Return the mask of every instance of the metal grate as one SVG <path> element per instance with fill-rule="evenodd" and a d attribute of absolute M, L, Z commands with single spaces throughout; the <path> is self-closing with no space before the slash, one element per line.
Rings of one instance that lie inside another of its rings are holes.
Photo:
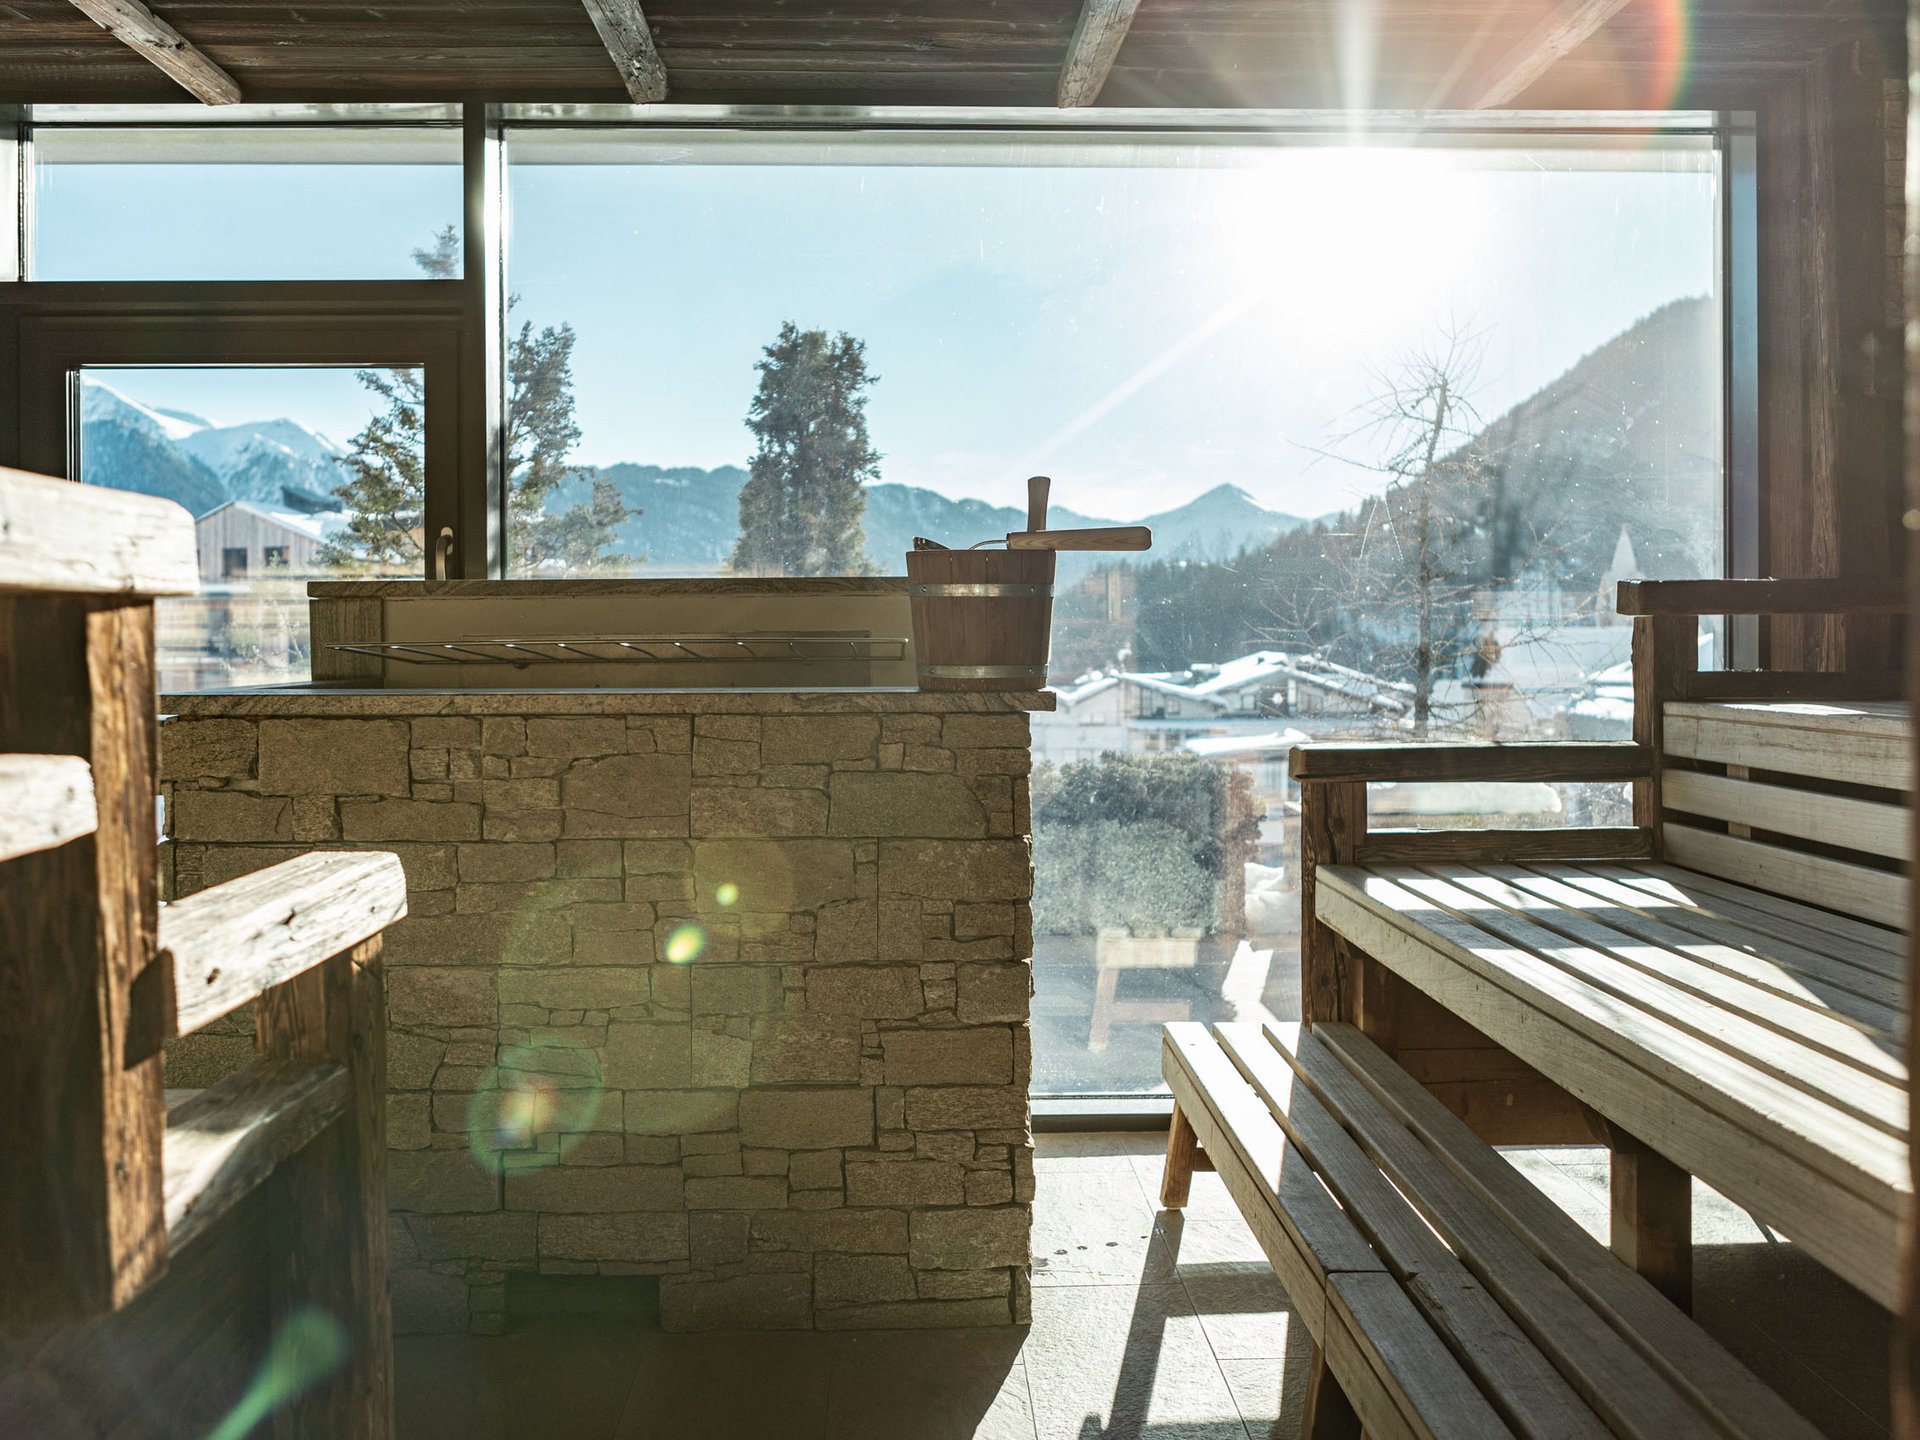
<path fill-rule="evenodd" d="M 648 665 L 731 664 L 758 662 L 881 662 L 906 660 L 909 640 L 905 637 L 822 631 L 818 632 L 655 635 L 525 636 L 511 638 L 463 637 L 451 640 L 333 642 L 327 647 L 336 651 L 423 665 L 509 665 L 516 668 L 574 663 Z"/>

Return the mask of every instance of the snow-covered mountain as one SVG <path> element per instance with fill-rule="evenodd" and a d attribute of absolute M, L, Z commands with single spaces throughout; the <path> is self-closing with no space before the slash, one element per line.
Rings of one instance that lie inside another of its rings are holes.
<path fill-rule="evenodd" d="M 199 516 L 231 499 L 308 513 L 338 509 L 331 492 L 345 479 L 343 446 L 329 437 L 285 417 L 223 426 L 196 414 L 148 405 L 97 378 L 83 376 L 81 396 L 82 459 L 91 481 L 174 499 Z"/>
<path fill-rule="evenodd" d="M 344 445 L 287 417 L 223 425 L 198 415 L 150 406 L 97 379 L 82 379 L 83 456 L 90 480 L 174 499 L 199 516 L 233 499 L 306 514 L 338 509 L 332 493 L 345 479 Z M 747 474 L 741 467 L 694 468 L 621 463 L 598 468 L 559 488 L 554 503 L 564 506 L 588 499 L 592 477 L 610 481 L 634 514 L 619 530 L 616 548 L 658 572 L 711 573 L 724 569 L 738 534 L 738 496 Z M 864 524 L 868 554 L 883 573 L 898 573 L 916 535 L 961 547 L 1026 527 L 1024 511 L 901 484 L 869 486 Z M 1239 487 L 1223 485 L 1182 506 L 1148 518 L 1156 536 L 1151 558 L 1225 559 L 1300 526 L 1302 520 L 1263 508 Z M 1108 525 L 1113 521 L 1055 506 L 1048 522 L 1055 529 Z M 1093 565 L 1140 557 L 1064 556 L 1062 578 Z"/>

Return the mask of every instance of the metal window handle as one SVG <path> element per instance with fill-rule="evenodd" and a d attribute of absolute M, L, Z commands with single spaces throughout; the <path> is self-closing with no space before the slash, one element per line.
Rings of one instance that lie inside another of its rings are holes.
<path fill-rule="evenodd" d="M 455 543 L 455 531 L 450 527 L 442 527 L 437 538 L 435 549 L 434 579 L 444 581 L 449 579 L 449 559 Z"/>

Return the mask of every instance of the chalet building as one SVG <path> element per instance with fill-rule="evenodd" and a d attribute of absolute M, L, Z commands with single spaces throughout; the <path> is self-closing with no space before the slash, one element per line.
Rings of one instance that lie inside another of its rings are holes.
<path fill-rule="evenodd" d="M 313 514 L 267 509 L 246 501 L 231 501 L 197 518 L 195 528 L 201 575 L 208 584 L 244 586 L 248 581 L 325 573 L 318 560 L 328 535 L 344 526 L 344 514 Z"/>

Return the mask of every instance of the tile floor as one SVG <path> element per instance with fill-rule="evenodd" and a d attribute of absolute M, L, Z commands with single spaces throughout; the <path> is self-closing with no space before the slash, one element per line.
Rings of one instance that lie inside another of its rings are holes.
<path fill-rule="evenodd" d="M 521 1320 L 506 1337 L 404 1337 L 398 1342 L 399 1440 L 732 1440 L 777 1435 L 787 1440 L 1295 1440 L 1307 1358 L 1306 1332 L 1291 1322 L 1287 1301 L 1215 1175 L 1196 1175 L 1192 1204 L 1180 1215 L 1158 1210 L 1160 1135 L 1042 1135 L 1038 1143 L 1033 1323 L 1029 1330 L 667 1335 L 635 1319 L 553 1314 Z M 1888 1333 L 1885 1315 L 1704 1189 L 1697 1205 L 1699 1318 L 1837 1440 L 1885 1436 Z M 1583 1150 L 1520 1152 L 1515 1163 L 1592 1230 L 1606 1223 L 1605 1154 Z"/>

